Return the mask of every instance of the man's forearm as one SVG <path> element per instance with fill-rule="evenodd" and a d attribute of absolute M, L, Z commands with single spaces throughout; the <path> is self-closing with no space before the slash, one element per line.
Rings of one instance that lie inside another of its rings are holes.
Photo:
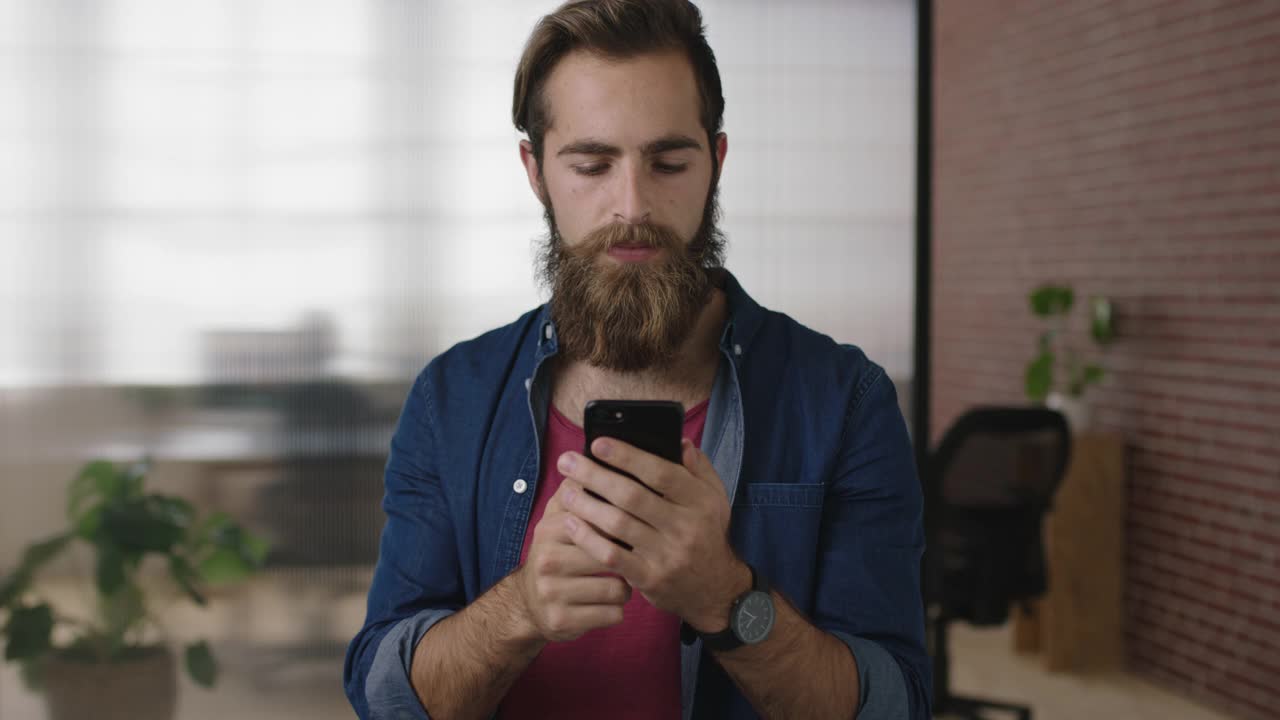
<path fill-rule="evenodd" d="M 840 639 L 814 626 L 777 592 L 773 591 L 776 613 L 775 626 L 766 640 L 758 645 L 745 645 L 730 651 L 712 654 L 763 718 L 855 718 L 860 695 L 858 666 L 850 650 Z"/>
<path fill-rule="evenodd" d="M 547 643 L 538 636 L 519 599 L 515 574 L 500 581 L 464 609 L 440 621 L 425 634 L 415 649 L 411 670 L 412 685 L 417 696 L 433 720 L 488 718 L 514 683 Z"/>

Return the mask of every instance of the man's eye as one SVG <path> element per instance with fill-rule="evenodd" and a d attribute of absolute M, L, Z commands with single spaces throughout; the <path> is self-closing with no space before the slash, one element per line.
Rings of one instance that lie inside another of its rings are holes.
<path fill-rule="evenodd" d="M 684 171 L 688 166 L 687 164 L 677 165 L 673 165 L 662 163 L 655 163 L 654 168 L 659 172 L 667 174 L 675 174 Z"/>
<path fill-rule="evenodd" d="M 609 168 L 607 164 L 600 163 L 598 164 L 594 164 L 578 166 L 575 166 L 575 170 L 578 174 L 588 176 L 600 175 Z"/>

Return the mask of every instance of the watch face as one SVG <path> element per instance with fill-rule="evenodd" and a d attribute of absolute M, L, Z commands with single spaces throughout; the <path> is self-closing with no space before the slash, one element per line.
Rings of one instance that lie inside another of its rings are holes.
<path fill-rule="evenodd" d="M 734 631 L 747 644 L 753 644 L 763 641 L 769 633 L 774 623 L 774 608 L 772 600 L 768 593 L 753 591 L 743 600 L 734 616 Z"/>

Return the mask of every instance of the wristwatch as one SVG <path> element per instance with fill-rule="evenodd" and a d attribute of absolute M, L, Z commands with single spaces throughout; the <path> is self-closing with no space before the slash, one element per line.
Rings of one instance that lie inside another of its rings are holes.
<path fill-rule="evenodd" d="M 738 597 L 731 608 L 728 629 L 715 633 L 700 633 L 685 622 L 681 623 L 681 637 L 683 645 L 692 645 L 699 637 L 708 649 L 721 652 L 735 649 L 743 645 L 753 645 L 764 641 L 770 633 L 775 621 L 775 608 L 768 581 L 748 563 L 752 576 L 752 589 Z"/>

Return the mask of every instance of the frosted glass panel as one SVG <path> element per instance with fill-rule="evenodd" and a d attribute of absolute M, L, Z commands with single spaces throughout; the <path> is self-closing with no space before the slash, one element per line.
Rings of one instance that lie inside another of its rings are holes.
<path fill-rule="evenodd" d="M 266 572 L 241 589 L 218 596 L 208 610 L 178 609 L 166 618 L 178 637 L 209 637 L 225 665 L 222 683 L 212 693 L 181 682 L 179 718 L 350 718 L 338 681 L 343 647 L 359 625 L 382 517 L 378 504 L 389 436 L 413 375 L 441 349 L 511 320 L 544 299 L 533 281 L 534 240 L 543 233 L 542 210 L 527 187 L 510 118 L 512 76 L 519 52 L 538 17 L 556 5 L 525 0 L 0 0 L 0 574 L 12 568 L 27 543 L 55 532 L 65 520 L 65 485 L 87 459 L 156 459 L 150 486 L 235 515 L 274 544 Z M 796 1 L 709 0 L 701 4 L 723 77 L 730 151 L 721 188 L 729 266 L 758 300 L 844 342 L 856 343 L 888 368 L 906 403 L 911 375 L 915 97 L 915 3 L 904 0 Z M 40 697 L 23 689 L 12 666 L 0 663 L 0 718 L 45 718 Z M 85 554 L 51 567 L 43 582 L 63 593 L 93 567 Z"/>

